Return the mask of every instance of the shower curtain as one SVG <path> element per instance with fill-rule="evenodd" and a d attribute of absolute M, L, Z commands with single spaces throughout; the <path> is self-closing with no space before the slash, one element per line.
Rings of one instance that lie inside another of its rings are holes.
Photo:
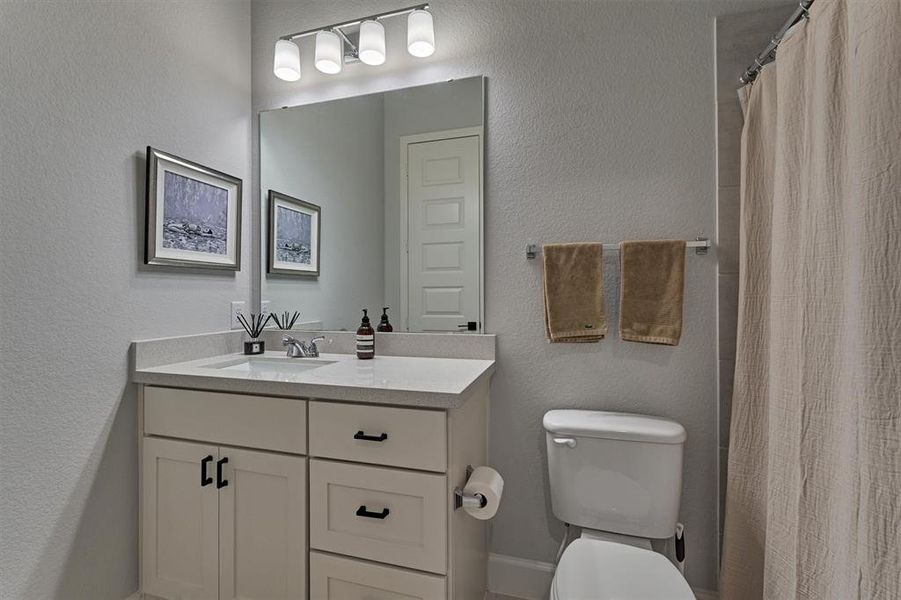
<path fill-rule="evenodd" d="M 809 15 L 779 47 L 777 60 L 764 69 L 755 82 L 740 91 L 743 107 L 739 318 L 720 589 L 721 599 L 901 599 L 901 0 L 816 0 Z"/>

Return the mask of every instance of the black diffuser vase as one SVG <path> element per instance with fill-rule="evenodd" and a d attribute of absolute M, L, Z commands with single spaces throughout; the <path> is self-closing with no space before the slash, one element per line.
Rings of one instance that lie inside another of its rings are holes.
<path fill-rule="evenodd" d="M 263 354 L 265 351 L 265 342 L 261 340 L 251 340 L 247 341 L 244 341 L 244 355 L 252 355 Z"/>
<path fill-rule="evenodd" d="M 256 355 L 263 354 L 265 350 L 265 342 L 259 339 L 261 332 L 270 319 L 272 314 L 267 315 L 264 319 L 263 314 L 257 315 L 251 313 L 249 322 L 243 315 L 238 315 L 238 320 L 247 333 L 252 339 L 244 342 L 244 355 Z"/>

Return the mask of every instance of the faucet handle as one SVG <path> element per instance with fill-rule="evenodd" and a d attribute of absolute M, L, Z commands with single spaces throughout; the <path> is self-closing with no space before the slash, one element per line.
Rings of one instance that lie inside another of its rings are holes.
<path fill-rule="evenodd" d="M 309 341 L 306 346 L 307 351 L 310 356 L 315 358 L 319 356 L 319 350 L 317 346 L 317 342 L 325 340 L 325 336 L 316 336 Z"/>
<path fill-rule="evenodd" d="M 282 339 L 282 345 L 284 346 L 288 346 L 288 345 L 297 343 L 298 341 L 297 339 L 287 335 L 285 335 Z"/>

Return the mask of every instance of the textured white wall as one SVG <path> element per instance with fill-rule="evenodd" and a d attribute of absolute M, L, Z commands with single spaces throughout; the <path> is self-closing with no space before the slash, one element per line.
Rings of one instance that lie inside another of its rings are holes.
<path fill-rule="evenodd" d="M 121 600 L 137 589 L 137 505 L 136 406 L 133 387 L 127 384 L 127 353 L 130 340 L 224 329 L 230 300 L 249 300 L 250 278 L 250 4 L 221 1 L 155 2 L 117 0 L 106 2 L 0 2 L 0 314 L 0 348 L 2 352 L 0 404 L 0 595 L 5 599 Z M 244 268 L 237 275 L 140 271 L 139 224 L 143 201 L 144 147 L 149 144 L 245 179 Z"/>
<path fill-rule="evenodd" d="M 388 62 L 379 68 L 352 66 L 337 76 L 323 76 L 310 67 L 310 42 L 303 43 L 304 79 L 296 83 L 281 82 L 271 75 L 272 46 L 278 35 L 398 6 L 393 0 L 273 2 L 253 2 L 253 104 L 259 110 L 475 75 L 487 75 L 486 230 L 486 303 L 488 332 L 498 333 L 498 370 L 492 385 L 492 462 L 505 476 L 505 502 L 493 524 L 492 551 L 546 562 L 553 559 L 563 528 L 551 514 L 541 417 L 550 408 L 573 407 L 637 411 L 675 418 L 688 428 L 682 514 L 687 527 L 689 581 L 698 587 L 715 588 L 716 557 L 717 405 L 715 393 L 715 252 L 705 258 L 690 256 L 687 263 L 685 333 L 679 348 L 621 343 L 614 334 L 600 345 L 547 345 L 543 337 L 540 266 L 523 258 L 528 242 L 684 238 L 714 231 L 714 134 L 715 118 L 713 25 L 716 15 L 760 6 L 764 1 L 569 1 L 563 2 L 458 0 L 433 3 L 438 50 L 432 58 L 420 61 L 405 54 L 403 19 L 388 21 Z M 608 309 L 615 317 L 618 286 L 615 260 L 608 260 Z"/>
<path fill-rule="evenodd" d="M 362 316 L 361 308 L 369 308 L 371 317 L 378 318 L 384 299 L 384 194 L 382 150 L 383 146 L 384 99 L 381 94 L 295 109 L 269 111 L 260 115 L 261 151 L 260 189 L 263 230 L 261 252 L 265 262 L 268 233 L 268 190 L 272 189 L 321 206 L 320 275 L 316 278 L 266 274 L 262 282 L 262 299 L 271 301 L 271 310 L 278 312 L 299 310 L 301 321 L 321 321 L 324 328 L 356 330 Z"/>

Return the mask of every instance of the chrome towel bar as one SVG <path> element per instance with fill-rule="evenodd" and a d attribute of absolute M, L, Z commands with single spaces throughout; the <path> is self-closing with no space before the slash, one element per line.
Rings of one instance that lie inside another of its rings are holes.
<path fill-rule="evenodd" d="M 698 237 L 694 240 L 686 242 L 686 247 L 695 249 L 695 255 L 708 255 L 708 249 L 712 247 L 712 243 L 708 238 L 702 237 Z M 526 259 L 530 260 L 535 259 L 540 251 L 540 246 L 536 244 L 528 244 L 526 247 Z M 603 244 L 603 251 L 619 252 L 619 244 Z"/>

